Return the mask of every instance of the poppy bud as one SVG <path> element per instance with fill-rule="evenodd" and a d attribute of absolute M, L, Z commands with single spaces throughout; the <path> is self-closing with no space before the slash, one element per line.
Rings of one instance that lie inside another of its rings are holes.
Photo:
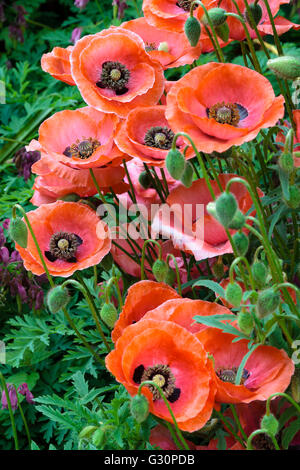
<path fill-rule="evenodd" d="M 191 46 L 193 47 L 197 46 L 200 37 L 201 31 L 201 27 L 200 23 L 195 17 L 191 16 L 189 16 L 186 21 L 184 27 L 185 34 Z"/>
<path fill-rule="evenodd" d="M 273 414 L 269 414 L 268 416 L 267 414 L 262 418 L 261 425 L 261 429 L 266 430 L 270 435 L 275 436 L 277 433 L 279 425 L 279 423 L 278 421 Z"/>
<path fill-rule="evenodd" d="M 247 335 L 250 335 L 253 329 L 253 320 L 251 316 L 248 312 L 242 312 L 244 311 L 238 313 L 238 325 L 241 331 L 242 332 Z"/>
<path fill-rule="evenodd" d="M 226 22 L 221 25 L 216 27 L 215 28 L 215 29 L 217 36 L 221 38 L 224 42 L 227 42 L 229 38 L 230 31 L 227 22 Z"/>
<path fill-rule="evenodd" d="M 168 171 L 172 178 L 176 180 L 180 180 L 184 172 L 186 163 L 184 156 L 176 149 L 171 149 L 168 153 L 166 159 L 166 167 Z"/>
<path fill-rule="evenodd" d="M 211 268 L 214 275 L 217 279 L 221 279 L 223 277 L 224 273 L 224 266 L 222 262 L 223 261 L 218 261 Z"/>
<path fill-rule="evenodd" d="M 103 321 L 108 327 L 112 329 L 118 317 L 118 315 L 117 311 L 115 307 L 112 303 L 104 303 L 102 307 L 100 312 L 100 316 Z"/>
<path fill-rule="evenodd" d="M 262 17 L 262 10 L 261 6 L 257 3 L 252 3 L 248 5 L 251 12 L 253 19 L 252 21 L 252 19 L 248 13 L 248 10 L 246 10 L 245 15 L 245 17 L 248 23 L 253 30 L 254 28 L 254 26 L 259 24 L 260 21 Z M 254 19 L 254 24 L 253 22 Z"/>
<path fill-rule="evenodd" d="M 75 202 L 79 201 L 80 197 L 81 196 L 79 196 L 75 193 L 72 193 L 68 194 L 58 199 L 61 200 L 68 202 Z"/>
<path fill-rule="evenodd" d="M 278 307 L 280 303 L 280 295 L 277 291 L 276 293 L 273 288 L 269 288 L 269 289 L 264 290 L 259 293 L 256 306 L 257 312 L 259 317 L 262 318 L 271 313 L 275 312 Z"/>
<path fill-rule="evenodd" d="M 192 184 L 193 180 L 193 167 L 191 163 L 190 162 L 186 162 L 185 169 L 183 174 L 181 178 L 181 181 L 185 187 L 190 188 Z"/>
<path fill-rule="evenodd" d="M 268 271 L 264 263 L 260 261 L 257 261 L 252 265 L 251 269 L 253 277 L 254 280 L 258 287 L 261 288 L 265 286 L 267 278 L 268 272 Z"/>
<path fill-rule="evenodd" d="M 174 284 L 176 276 L 174 270 L 169 267 L 167 271 L 166 277 L 164 282 L 169 285 L 172 286 Z"/>
<path fill-rule="evenodd" d="M 293 209 L 297 209 L 299 207 L 300 203 L 300 190 L 298 186 L 294 185 L 293 185 L 289 187 L 289 199 L 285 201 L 288 206 Z"/>
<path fill-rule="evenodd" d="M 293 172 L 294 168 L 294 160 L 293 155 L 289 152 L 283 152 L 280 157 L 278 162 L 281 169 L 285 172 L 289 174 Z"/>
<path fill-rule="evenodd" d="M 228 228 L 237 230 L 242 229 L 246 221 L 246 219 L 243 213 L 238 209 L 235 214 L 233 218 L 228 227 Z"/>
<path fill-rule="evenodd" d="M 284 152 L 289 152 L 293 153 L 294 142 L 295 134 L 293 129 L 291 128 L 290 128 L 287 133 L 285 139 Z"/>
<path fill-rule="evenodd" d="M 94 433 L 92 437 L 92 442 L 95 447 L 97 447 L 97 448 L 102 446 L 104 442 L 105 434 L 105 429 L 101 428 L 98 428 Z"/>
<path fill-rule="evenodd" d="M 52 289 L 49 292 L 47 296 L 47 304 L 49 309 L 52 314 L 56 313 L 63 308 L 66 307 L 69 301 L 69 296 L 68 291 L 65 287 L 57 286 Z"/>
<path fill-rule="evenodd" d="M 158 47 L 158 51 L 169 52 L 169 46 L 167 42 L 161 42 Z"/>
<path fill-rule="evenodd" d="M 294 400 L 298 403 L 300 403 L 300 369 L 298 368 L 296 368 L 293 376 L 292 376 L 290 388 L 291 388 L 291 394 Z"/>
<path fill-rule="evenodd" d="M 209 17 L 214 27 L 220 26 L 221 25 L 225 23 L 227 18 L 226 15 L 226 11 L 221 8 L 217 7 L 215 8 L 211 8 L 208 12 Z M 204 14 L 201 19 L 202 22 L 205 26 L 209 26 L 208 17 Z"/>
<path fill-rule="evenodd" d="M 146 189 L 150 188 L 152 184 L 152 180 L 148 172 L 144 171 L 141 173 L 140 174 L 138 180 L 141 186 L 145 189 Z"/>
<path fill-rule="evenodd" d="M 238 208 L 237 202 L 235 197 L 232 193 L 224 192 L 217 198 L 216 203 L 216 211 L 217 217 L 220 222 L 226 229 L 234 217 L 235 214 Z"/>
<path fill-rule="evenodd" d="M 98 429 L 96 426 L 86 426 L 80 431 L 79 435 L 79 439 L 87 439 L 91 437 L 94 432 Z"/>
<path fill-rule="evenodd" d="M 23 220 L 19 217 L 16 217 L 11 220 L 9 228 L 9 234 L 13 241 L 14 241 L 23 248 L 27 248 L 28 236 L 28 231 L 27 226 Z"/>
<path fill-rule="evenodd" d="M 294 80 L 300 76 L 300 62 L 298 58 L 291 56 L 280 56 L 274 59 L 269 59 L 267 62 L 267 67 L 280 78 Z"/>
<path fill-rule="evenodd" d="M 163 260 L 157 259 L 154 263 L 152 267 L 152 271 L 155 278 L 158 282 L 164 282 L 167 274 L 168 268 L 168 264 Z"/>
<path fill-rule="evenodd" d="M 140 394 L 136 394 L 131 400 L 130 404 L 130 408 L 131 414 L 135 420 L 139 423 L 140 423 L 144 422 L 147 418 L 149 414 L 149 404 L 147 399 L 144 395 Z"/>
<path fill-rule="evenodd" d="M 237 252 L 238 256 L 243 256 L 247 253 L 249 246 L 249 240 L 247 236 L 242 232 L 238 232 L 233 235 L 232 239 Z"/>
<path fill-rule="evenodd" d="M 240 285 L 234 282 L 235 283 L 229 283 L 226 289 L 225 294 L 225 299 L 231 304 L 235 307 L 239 307 L 241 303 L 243 294 L 242 287 L 241 289 Z"/>
<path fill-rule="evenodd" d="M 216 205 L 215 202 L 209 202 L 206 207 L 207 212 L 213 217 L 217 219 L 216 209 Z"/>

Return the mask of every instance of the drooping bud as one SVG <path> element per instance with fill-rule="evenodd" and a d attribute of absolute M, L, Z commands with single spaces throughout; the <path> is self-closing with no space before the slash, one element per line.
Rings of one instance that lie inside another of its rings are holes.
<path fill-rule="evenodd" d="M 211 8 L 208 12 L 209 17 L 214 27 L 220 26 L 221 25 L 225 23 L 227 18 L 226 14 L 226 10 L 225 10 L 221 8 L 217 7 L 215 8 Z M 201 19 L 202 23 L 206 26 L 209 26 L 209 22 L 207 17 L 205 13 Z"/>
<path fill-rule="evenodd" d="M 186 162 L 184 172 L 181 178 L 181 181 L 185 187 L 189 188 L 192 186 L 193 178 L 193 167 L 191 163 L 190 162 Z"/>
<path fill-rule="evenodd" d="M 247 236 L 242 232 L 236 232 L 232 237 L 234 245 L 236 249 L 238 256 L 245 256 L 246 252 L 247 253 L 249 246 L 249 240 Z"/>
<path fill-rule="evenodd" d="M 254 262 L 251 268 L 253 278 L 258 288 L 262 288 L 265 286 L 268 274 L 268 271 L 266 265 L 261 261 L 257 261 L 255 262 Z"/>
<path fill-rule="evenodd" d="M 201 26 L 199 21 L 193 16 L 189 16 L 186 21 L 184 27 L 185 34 L 191 46 L 193 47 L 197 46 L 201 33 Z"/>
<path fill-rule="evenodd" d="M 173 286 L 174 283 L 176 278 L 176 274 L 175 274 L 174 270 L 169 267 L 166 274 L 165 283 L 171 286 Z"/>
<path fill-rule="evenodd" d="M 294 80 L 300 76 L 300 61 L 298 58 L 291 56 L 280 56 L 274 59 L 269 59 L 267 62 L 267 67 L 280 78 Z"/>
<path fill-rule="evenodd" d="M 262 17 L 262 10 L 261 6 L 257 3 L 250 3 L 249 6 L 253 19 L 251 17 L 248 12 L 248 10 L 246 10 L 245 15 L 245 17 L 248 23 L 253 30 L 255 26 L 258 25 Z M 254 20 L 254 24 L 253 22 Z"/>
<path fill-rule="evenodd" d="M 52 314 L 54 314 L 61 310 L 62 308 L 66 307 L 70 299 L 69 294 L 67 289 L 61 286 L 57 286 L 52 289 L 49 292 L 47 296 L 47 304 L 49 309 Z"/>
<path fill-rule="evenodd" d="M 250 335 L 253 329 L 253 320 L 251 316 L 248 312 L 241 311 L 238 315 L 238 325 L 241 331 L 242 332 L 247 335 Z"/>
<path fill-rule="evenodd" d="M 140 394 L 136 394 L 131 400 L 130 404 L 130 408 L 131 414 L 135 420 L 139 423 L 140 423 L 144 422 L 147 418 L 149 414 L 149 403 L 147 399 L 144 395 Z"/>
<path fill-rule="evenodd" d="M 278 163 L 281 169 L 288 174 L 292 173 L 294 169 L 294 160 L 293 155 L 289 152 L 283 152 L 280 157 Z"/>
<path fill-rule="evenodd" d="M 170 149 L 166 158 L 166 167 L 168 171 L 172 178 L 176 180 L 180 180 L 183 175 L 185 168 L 186 162 L 184 156 L 176 149 Z"/>
<path fill-rule="evenodd" d="M 152 267 L 152 271 L 155 278 L 158 282 L 165 282 L 165 279 L 167 274 L 168 268 L 168 264 L 163 260 L 157 259 L 154 263 Z"/>
<path fill-rule="evenodd" d="M 82 429 L 79 434 L 79 439 L 89 439 L 98 428 L 95 426 L 90 426 L 92 425 L 88 426 L 87 426 Z"/>
<path fill-rule="evenodd" d="M 216 203 L 216 211 L 217 217 L 220 223 L 226 228 L 228 227 L 232 220 L 238 208 L 237 202 L 235 197 L 232 193 L 224 192 L 217 198 Z"/>
<path fill-rule="evenodd" d="M 277 291 L 276 293 L 273 288 L 269 288 L 269 289 L 264 290 L 259 293 L 257 302 L 256 307 L 257 312 L 259 317 L 262 318 L 266 316 L 271 313 L 275 312 L 278 307 L 280 303 L 280 295 Z"/>
<path fill-rule="evenodd" d="M 225 299 L 231 304 L 235 307 L 239 307 L 241 303 L 242 299 L 243 293 L 242 289 L 238 283 L 234 282 L 235 283 L 229 283 L 226 289 L 225 294 Z"/>
<path fill-rule="evenodd" d="M 138 180 L 141 186 L 145 189 L 146 189 L 150 188 L 152 184 L 152 180 L 150 176 L 147 171 L 144 171 L 140 173 Z"/>
<path fill-rule="evenodd" d="M 246 220 L 246 219 L 243 213 L 238 209 L 235 214 L 233 218 L 228 227 L 228 228 L 238 230 L 244 227 Z"/>
<path fill-rule="evenodd" d="M 215 29 L 217 36 L 221 38 L 224 42 L 227 42 L 229 38 L 230 31 L 227 22 L 226 22 L 221 25 L 216 27 L 215 28 Z"/>
<path fill-rule="evenodd" d="M 298 403 L 300 403 L 300 370 L 299 368 L 295 368 L 295 371 L 293 376 L 292 377 L 290 386 L 291 390 L 291 394 L 294 400 Z"/>
<path fill-rule="evenodd" d="M 270 435 L 275 436 L 277 433 L 279 427 L 279 423 L 275 416 L 274 415 L 270 413 L 268 416 L 267 414 L 262 418 L 261 425 L 261 429 L 266 430 Z"/>
<path fill-rule="evenodd" d="M 110 303 L 104 303 L 102 307 L 100 312 L 100 316 L 103 321 L 108 327 L 112 329 L 118 317 L 118 314 L 116 308 L 113 304 L 109 302 Z"/>
<path fill-rule="evenodd" d="M 104 442 L 105 436 L 105 427 L 100 427 L 93 433 L 92 440 L 93 445 L 98 448 L 102 446 Z"/>
<path fill-rule="evenodd" d="M 9 234 L 12 240 L 14 241 L 23 248 L 27 248 L 28 236 L 28 230 L 26 225 L 24 221 L 19 217 L 16 217 L 11 220 L 9 228 Z"/>
<path fill-rule="evenodd" d="M 289 187 L 289 199 L 285 201 L 288 206 L 293 209 L 297 209 L 300 205 L 300 190 L 298 186 L 294 185 L 293 185 Z"/>

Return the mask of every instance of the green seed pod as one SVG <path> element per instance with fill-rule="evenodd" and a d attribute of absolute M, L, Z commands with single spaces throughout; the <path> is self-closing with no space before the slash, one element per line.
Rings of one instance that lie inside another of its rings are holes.
<path fill-rule="evenodd" d="M 193 178 L 193 167 L 191 163 L 190 162 L 186 162 L 185 169 L 183 174 L 181 178 L 181 181 L 185 187 L 189 188 L 192 186 Z"/>
<path fill-rule="evenodd" d="M 49 309 L 52 314 L 54 314 L 61 310 L 62 308 L 66 307 L 68 303 L 70 298 L 67 289 L 60 286 L 57 286 L 52 289 L 49 292 L 47 296 L 47 304 Z"/>
<path fill-rule="evenodd" d="M 193 47 L 197 46 L 200 37 L 201 31 L 201 26 L 199 21 L 194 17 L 189 16 L 186 21 L 184 27 L 185 34 L 191 46 Z"/>
<path fill-rule="evenodd" d="M 142 171 L 144 172 L 140 173 L 138 180 L 141 186 L 145 189 L 151 188 L 152 182 L 150 175 L 146 171 Z"/>
<path fill-rule="evenodd" d="M 208 12 L 209 17 L 214 27 L 217 27 L 224 24 L 225 23 L 227 18 L 226 14 L 226 10 L 225 10 L 221 8 L 217 7 L 215 8 L 211 8 Z M 206 26 L 209 26 L 209 22 L 207 17 L 204 13 L 201 19 L 202 23 Z"/>
<path fill-rule="evenodd" d="M 27 247 L 28 237 L 28 231 L 26 223 L 19 217 L 15 217 L 10 221 L 9 230 L 9 234 L 12 240 L 22 247 L 22 248 L 26 248 Z"/>
<path fill-rule="evenodd" d="M 233 307 L 239 307 L 241 303 L 243 294 L 242 287 L 241 289 L 240 285 L 235 282 L 233 283 L 229 283 L 226 289 L 225 294 L 225 298 L 229 303 L 233 305 Z"/>
<path fill-rule="evenodd" d="M 260 318 L 262 318 L 276 311 L 280 303 L 280 295 L 277 291 L 276 293 L 273 288 L 269 288 L 264 290 L 259 293 L 256 306 L 257 313 Z"/>
<path fill-rule="evenodd" d="M 108 327 L 112 329 L 118 317 L 118 315 L 117 311 L 115 307 L 112 303 L 104 303 L 102 307 L 100 312 L 100 316 L 103 321 Z"/>
<path fill-rule="evenodd" d="M 292 396 L 294 400 L 298 403 L 300 403 L 300 369 L 298 368 L 296 368 L 293 376 L 292 377 L 290 387 Z"/>
<path fill-rule="evenodd" d="M 267 60 L 267 67 L 280 78 L 294 80 L 300 76 L 300 61 L 298 58 L 291 56 L 279 56 L 278 58 Z"/>
<path fill-rule="evenodd" d="M 230 31 L 227 22 L 226 22 L 221 25 L 216 27 L 215 28 L 215 29 L 217 36 L 221 38 L 224 42 L 227 42 L 229 38 Z"/>
<path fill-rule="evenodd" d="M 246 220 L 246 219 L 243 213 L 238 209 L 235 214 L 233 218 L 228 227 L 228 228 L 238 230 L 243 228 L 245 224 Z"/>
<path fill-rule="evenodd" d="M 166 159 L 166 167 L 170 175 L 176 180 L 180 180 L 183 175 L 185 168 L 186 162 L 184 156 L 176 149 L 171 149 L 168 153 Z"/>
<path fill-rule="evenodd" d="M 101 428 L 98 428 L 94 433 L 92 437 L 92 442 L 95 447 L 102 447 L 104 443 L 105 437 L 105 429 Z"/>
<path fill-rule="evenodd" d="M 167 271 L 166 276 L 164 282 L 169 285 L 172 287 L 175 281 L 176 277 L 175 271 L 169 267 Z"/>
<path fill-rule="evenodd" d="M 252 14 L 253 20 L 251 18 L 249 14 L 248 15 L 248 10 L 246 10 L 245 15 L 245 17 L 248 23 L 253 30 L 255 26 L 258 25 L 262 17 L 262 10 L 261 6 L 257 3 L 251 3 L 250 5 L 249 3 L 249 8 Z M 253 22 L 254 19 L 254 24 Z"/>
<path fill-rule="evenodd" d="M 108 253 L 102 260 L 100 264 L 100 265 L 104 270 L 108 272 L 112 267 L 113 263 L 113 258 L 111 254 L 112 253 Z"/>
<path fill-rule="evenodd" d="M 261 425 L 261 429 L 266 430 L 270 435 L 275 436 L 277 433 L 279 425 L 279 423 L 275 416 L 274 415 L 270 413 L 268 416 L 267 414 L 262 418 Z"/>
<path fill-rule="evenodd" d="M 75 193 L 72 193 L 68 194 L 58 199 L 61 200 L 68 202 L 76 202 L 80 200 L 80 196 L 79 196 Z"/>
<path fill-rule="evenodd" d="M 250 335 L 253 329 L 253 320 L 251 316 L 248 312 L 242 312 L 244 311 L 238 313 L 238 325 L 241 331 L 242 332 L 247 335 Z"/>
<path fill-rule="evenodd" d="M 236 212 L 238 208 L 237 202 L 235 197 L 232 193 L 224 192 L 217 198 L 216 203 L 216 211 L 217 217 L 220 223 L 226 228 L 228 227 L 234 217 Z"/>
<path fill-rule="evenodd" d="M 281 169 L 288 174 L 292 173 L 294 169 L 294 160 L 293 155 L 289 152 L 283 152 L 280 157 L 278 163 Z"/>
<path fill-rule="evenodd" d="M 154 263 L 152 267 L 152 271 L 155 278 L 158 282 L 165 282 L 165 279 L 167 274 L 168 268 L 168 264 L 163 260 L 157 259 Z"/>
<path fill-rule="evenodd" d="M 89 439 L 92 435 L 98 428 L 95 426 L 87 426 L 83 428 L 79 434 L 79 439 Z"/>
<path fill-rule="evenodd" d="M 253 278 L 258 288 L 263 288 L 266 284 L 268 274 L 268 270 L 264 263 L 260 261 L 255 261 L 257 262 L 254 262 L 251 268 Z"/>
<path fill-rule="evenodd" d="M 140 394 L 136 394 L 131 400 L 130 404 L 130 408 L 131 414 L 135 420 L 139 423 L 140 423 L 144 422 L 147 418 L 149 414 L 149 404 L 147 399 L 144 395 Z"/>
<path fill-rule="evenodd" d="M 288 206 L 293 209 L 297 209 L 300 205 L 300 190 L 298 186 L 294 185 L 293 185 L 289 187 L 289 199 L 285 201 Z"/>
<path fill-rule="evenodd" d="M 245 256 L 248 250 L 249 246 L 249 240 L 247 236 L 242 232 L 236 232 L 233 236 L 232 238 L 234 243 L 234 245 L 236 248 L 237 254 L 240 256 Z"/>

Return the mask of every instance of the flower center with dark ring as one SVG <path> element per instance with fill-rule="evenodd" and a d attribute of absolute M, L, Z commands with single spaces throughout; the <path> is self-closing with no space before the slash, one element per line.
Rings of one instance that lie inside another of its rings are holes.
<path fill-rule="evenodd" d="M 234 367 L 230 369 L 224 368 L 218 368 L 216 371 L 216 375 L 224 382 L 235 384 L 238 368 Z M 243 369 L 242 375 L 241 379 L 240 384 L 243 385 L 245 381 L 249 378 L 250 374 L 246 369 Z"/>
<path fill-rule="evenodd" d="M 145 135 L 144 140 L 144 144 L 151 147 L 159 148 L 164 150 L 168 150 L 171 148 L 173 139 L 175 134 L 172 130 L 167 127 L 156 126 L 149 129 Z"/>
<path fill-rule="evenodd" d="M 194 0 L 178 0 L 176 4 L 176 5 L 184 10 L 184 11 L 189 12 L 191 7 L 192 1 Z M 197 5 L 194 5 L 193 8 L 193 10 L 197 8 Z"/>
<path fill-rule="evenodd" d="M 161 388 L 166 398 L 172 403 L 178 400 L 180 396 L 181 390 L 175 387 L 176 380 L 169 366 L 161 364 L 158 364 L 153 366 L 145 368 L 143 365 L 138 366 L 135 370 L 133 374 L 133 381 L 138 384 L 139 384 L 145 381 L 152 381 Z M 158 390 L 154 385 L 148 384 L 147 386 L 150 390 L 153 397 L 153 402 L 162 398 Z"/>
<path fill-rule="evenodd" d="M 58 259 L 66 261 L 72 263 L 77 262 L 76 255 L 77 248 L 84 242 L 77 234 L 66 232 L 56 232 L 51 238 L 49 244 L 49 251 L 45 251 L 45 255 L 48 260 L 52 262 L 56 261 Z"/>
<path fill-rule="evenodd" d="M 90 157 L 97 148 L 101 145 L 99 141 L 97 139 L 93 139 L 92 137 L 87 138 L 89 139 L 83 138 L 84 140 L 80 141 L 79 139 L 74 143 L 70 146 L 66 147 L 66 148 L 63 153 L 66 156 L 72 158 L 72 157 L 82 159 L 86 159 Z"/>
<path fill-rule="evenodd" d="M 235 126 L 240 122 L 240 116 L 238 108 L 236 104 L 221 102 L 223 103 L 218 103 L 209 108 L 208 117 L 215 119 L 218 123 L 223 124 L 229 124 Z"/>
<path fill-rule="evenodd" d="M 115 91 L 116 95 L 121 95 L 125 94 L 128 90 L 127 86 L 130 76 L 130 72 L 127 67 L 119 62 L 107 61 L 102 64 L 102 71 L 100 79 L 96 84 L 99 88 L 108 89 Z"/>

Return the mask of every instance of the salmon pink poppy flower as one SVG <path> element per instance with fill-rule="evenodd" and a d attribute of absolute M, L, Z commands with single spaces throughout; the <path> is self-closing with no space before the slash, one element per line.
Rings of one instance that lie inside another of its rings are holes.
<path fill-rule="evenodd" d="M 156 166 L 163 167 L 168 153 L 172 145 L 174 133 L 165 117 L 166 106 L 156 105 L 158 106 L 140 107 L 135 109 L 130 112 L 125 120 L 120 125 L 116 138 L 116 143 L 121 151 L 133 157 L 138 158 L 144 162 Z M 178 138 L 177 143 L 179 150 L 183 150 L 186 144 L 182 138 Z M 186 153 L 187 158 L 194 156 L 194 152 L 190 146 Z"/>
<path fill-rule="evenodd" d="M 42 70 L 48 73 L 52 76 L 58 80 L 62 81 L 70 85 L 76 85 L 71 75 L 70 55 L 73 48 L 73 46 L 69 46 L 69 47 L 65 49 L 60 47 L 56 47 L 49 53 L 43 54 L 41 61 L 41 66 Z"/>
<path fill-rule="evenodd" d="M 140 36 L 144 41 L 146 50 L 153 59 L 161 63 L 164 69 L 171 68 L 193 63 L 194 60 L 198 59 L 201 53 L 201 40 L 196 47 L 192 47 L 189 42 L 184 33 L 179 33 L 158 29 L 148 23 L 145 18 L 138 18 L 133 20 L 126 22 L 121 25 L 124 28 L 134 32 Z"/>
<path fill-rule="evenodd" d="M 133 109 L 139 106 L 147 106 L 156 104 L 163 92 L 164 78 L 162 66 L 158 62 L 153 60 L 145 50 L 144 42 L 138 35 L 131 31 L 122 28 L 112 27 L 97 34 L 86 36 L 77 42 L 71 54 L 71 68 L 72 76 L 83 98 L 87 104 L 103 112 L 116 114 L 123 118 Z"/>
<path fill-rule="evenodd" d="M 102 167 L 111 164 L 117 167 L 125 157 L 118 149 L 114 142 L 115 133 L 119 120 L 116 116 L 105 114 L 90 107 L 84 107 L 73 111 L 67 110 L 56 113 L 42 123 L 39 129 L 39 143 L 44 151 L 60 162 L 72 168 L 83 169 Z"/>
<path fill-rule="evenodd" d="M 115 343 L 123 333 L 123 332 L 126 327 L 140 320 L 148 311 L 153 309 L 170 299 L 180 298 L 176 291 L 169 286 L 163 283 L 159 283 L 148 280 L 144 280 L 136 283 L 128 289 L 127 296 L 122 310 L 112 332 L 112 339 Z"/>
<path fill-rule="evenodd" d="M 235 385 L 237 371 L 244 357 L 249 351 L 249 342 L 243 339 L 235 342 L 233 342 L 237 337 L 233 335 L 225 333 L 218 329 L 214 328 L 208 328 L 196 333 L 197 338 L 201 341 L 204 347 L 214 357 L 215 381 L 217 388 L 216 401 L 220 403 L 249 403 L 255 400 L 265 401 L 271 394 L 278 392 L 284 392 L 288 386 L 294 371 L 294 364 L 285 351 L 271 346 L 263 345 L 258 346 L 252 353 L 248 359 L 243 370 L 240 385 Z"/>
<path fill-rule="evenodd" d="M 142 320 L 126 328 L 116 344 L 116 349 L 106 356 L 106 367 L 115 376 L 116 380 L 124 385 L 131 396 L 136 395 L 140 384 L 146 380 L 151 380 L 160 385 L 165 396 L 169 402 L 180 429 L 191 432 L 202 428 L 211 416 L 214 403 L 215 387 L 212 378 L 212 362 L 209 358 L 200 341 L 191 333 L 177 324 L 170 322 L 150 320 Z M 172 422 L 170 414 L 164 402 L 156 389 L 150 385 L 142 388 L 142 392 L 148 399 L 150 412 L 162 419 Z"/>
<path fill-rule="evenodd" d="M 232 253 L 232 247 L 223 226 L 207 212 L 206 206 L 212 199 L 204 178 L 200 178 L 191 185 L 190 189 L 180 186 L 171 191 L 168 197 L 165 205 L 161 206 L 153 218 L 152 229 L 153 233 L 159 233 L 172 240 L 175 248 L 194 254 L 196 260 L 200 260 L 213 257 L 227 253 Z M 250 195 L 244 185 L 240 183 L 233 183 L 231 186 L 231 191 L 235 196 L 237 200 L 239 208 L 245 215 L 251 207 L 252 201 Z M 237 175 L 231 174 L 220 174 L 219 179 L 221 186 L 225 189 L 227 182 Z M 217 197 L 220 193 L 216 181 L 211 181 L 212 188 Z M 258 189 L 259 196 L 264 194 Z M 230 230 L 231 234 L 236 231 Z"/>
<path fill-rule="evenodd" d="M 188 133 L 194 141 L 197 148 L 207 153 L 225 151 L 234 145 L 240 145 L 255 138 L 261 129 L 273 126 L 284 114 L 284 96 L 275 97 L 271 84 L 264 76 L 246 67 L 233 64 L 223 64 L 211 62 L 193 69 L 172 86 L 167 98 L 166 117 L 174 133 L 182 131 Z"/>
<path fill-rule="evenodd" d="M 58 201 L 54 203 L 41 205 L 38 209 L 28 212 L 27 215 L 36 237 L 48 269 L 50 274 L 54 276 L 68 277 L 73 274 L 76 270 L 81 270 L 98 264 L 109 251 L 111 246 L 108 227 L 101 221 L 93 210 L 85 204 L 70 202 Z M 29 232 L 27 248 L 23 248 L 16 244 L 16 248 L 19 252 L 23 260 L 26 269 L 39 276 L 45 272 L 33 239 Z"/>

